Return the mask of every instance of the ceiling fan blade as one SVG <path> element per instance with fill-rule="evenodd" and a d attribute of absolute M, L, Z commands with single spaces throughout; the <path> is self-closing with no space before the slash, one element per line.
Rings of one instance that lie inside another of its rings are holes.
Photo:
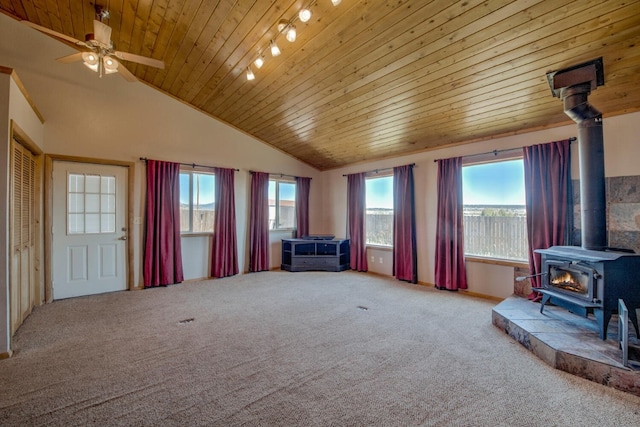
<path fill-rule="evenodd" d="M 112 28 L 105 24 L 100 21 L 94 19 L 93 23 L 94 27 L 94 40 L 107 47 L 111 47 L 111 36 Z"/>
<path fill-rule="evenodd" d="M 114 52 L 115 56 L 121 59 L 141 64 L 158 68 L 164 69 L 164 62 L 162 61 L 147 57 L 125 52 L 116 51 Z"/>
<path fill-rule="evenodd" d="M 35 29 L 39 31 L 69 42 L 77 45 L 86 46 L 86 43 L 83 42 L 74 38 L 42 26 L 38 25 L 26 20 L 23 20 L 22 23 Z"/>
<path fill-rule="evenodd" d="M 136 82 L 137 78 L 121 63 L 119 63 L 118 68 L 118 72 L 123 78 L 129 82 Z"/>
<path fill-rule="evenodd" d="M 73 54 L 58 58 L 55 60 L 58 62 L 66 64 L 66 63 L 70 63 L 82 60 L 82 56 L 83 52 L 78 52 Z"/>

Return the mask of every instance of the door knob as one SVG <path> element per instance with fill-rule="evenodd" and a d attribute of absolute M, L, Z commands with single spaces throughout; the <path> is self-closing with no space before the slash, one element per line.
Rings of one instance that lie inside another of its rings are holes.
<path fill-rule="evenodd" d="M 127 240 L 127 236 L 122 236 L 118 239 L 121 240 Z"/>

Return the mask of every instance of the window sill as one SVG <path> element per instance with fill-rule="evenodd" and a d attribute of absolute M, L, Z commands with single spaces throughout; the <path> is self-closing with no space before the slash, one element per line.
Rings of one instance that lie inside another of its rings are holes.
<path fill-rule="evenodd" d="M 468 262 L 480 263 L 512 267 L 527 268 L 529 267 L 528 262 L 524 261 L 509 260 L 503 259 L 473 256 L 465 256 L 465 261 Z"/>
<path fill-rule="evenodd" d="M 213 235 L 215 233 L 211 232 L 185 232 L 180 234 L 181 237 L 208 237 Z"/>
<path fill-rule="evenodd" d="M 384 251 L 392 252 L 394 247 L 390 246 L 374 245 L 370 244 L 366 244 L 366 248 L 369 249 L 379 250 Z"/>

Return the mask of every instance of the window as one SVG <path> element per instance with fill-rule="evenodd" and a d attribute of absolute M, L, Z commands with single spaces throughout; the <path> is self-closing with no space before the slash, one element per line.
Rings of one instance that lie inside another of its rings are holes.
<path fill-rule="evenodd" d="M 393 247 L 393 175 L 380 177 L 379 176 L 367 178 L 365 182 L 366 199 L 365 204 L 366 208 L 365 221 L 366 245 L 388 246 Z"/>
<path fill-rule="evenodd" d="M 70 173 L 68 177 L 68 234 L 86 234 L 115 233 L 115 224 L 116 212 L 115 207 L 116 195 L 115 176 L 106 176 Z"/>
<path fill-rule="evenodd" d="M 192 171 L 180 171 L 180 229 L 181 233 L 209 233 L 213 232 L 214 226 L 215 204 L 215 175 L 211 173 Z"/>
<path fill-rule="evenodd" d="M 271 178 L 269 181 L 268 191 L 269 205 L 269 230 L 290 229 L 294 229 L 296 225 L 295 218 L 295 201 L 296 185 L 294 181 L 280 178 Z"/>
<path fill-rule="evenodd" d="M 462 167 L 463 197 L 464 242 L 466 255 L 524 261 L 528 260 L 528 239 L 527 241 L 523 160 L 521 158 L 464 166 Z"/>

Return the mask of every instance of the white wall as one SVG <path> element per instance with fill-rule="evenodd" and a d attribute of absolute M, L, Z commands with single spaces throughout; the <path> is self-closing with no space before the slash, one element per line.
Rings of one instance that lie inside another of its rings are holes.
<path fill-rule="evenodd" d="M 418 278 L 420 282 L 434 284 L 434 269 L 437 197 L 437 165 L 433 160 L 487 152 L 549 142 L 577 136 L 577 124 L 570 125 L 534 132 L 419 153 L 413 155 L 360 164 L 324 172 L 323 213 L 325 232 L 344 236 L 346 228 L 346 179 L 343 174 L 374 170 L 412 163 L 417 163 L 414 169 L 418 255 Z M 604 122 L 605 157 L 605 176 L 640 175 L 640 113 L 631 113 L 623 116 L 605 117 Z M 509 296 L 513 292 L 514 267 L 475 263 L 469 263 L 468 273 L 469 291 L 502 298 Z M 373 256 L 374 262 L 370 270 L 391 276 L 391 259 L 386 252 L 369 248 L 368 253 L 369 264 Z M 576 143 L 572 147 L 572 177 L 579 178 Z M 558 100 L 558 109 L 563 107 Z M 378 263 L 381 256 L 384 263 Z"/>
<path fill-rule="evenodd" d="M 44 152 L 51 154 L 66 155 L 136 162 L 133 215 L 141 219 L 144 215 L 144 164 L 138 160 L 141 157 L 240 169 L 235 178 L 238 249 L 241 272 L 246 269 L 248 251 L 246 247 L 250 180 L 249 170 L 313 177 L 310 198 L 310 232 L 318 232 L 321 224 L 321 172 L 224 123 L 203 114 L 141 83 L 129 83 L 116 74 L 99 79 L 97 74 L 89 71 L 81 63 L 63 64 L 55 62 L 55 58 L 74 53 L 74 49 L 0 14 L 0 65 L 16 69 L 35 104 L 46 119 Z M 136 225 L 129 238 L 135 251 L 134 282 L 137 286 L 141 283 L 142 225 Z M 183 238 L 186 254 L 198 252 L 208 244 L 206 238 Z M 187 276 L 194 279 L 202 273 L 202 266 L 194 266 L 189 262 Z M 279 266 L 279 254 L 272 257 L 272 266 Z M 276 236 L 271 236 L 275 247 L 279 242 Z"/>

